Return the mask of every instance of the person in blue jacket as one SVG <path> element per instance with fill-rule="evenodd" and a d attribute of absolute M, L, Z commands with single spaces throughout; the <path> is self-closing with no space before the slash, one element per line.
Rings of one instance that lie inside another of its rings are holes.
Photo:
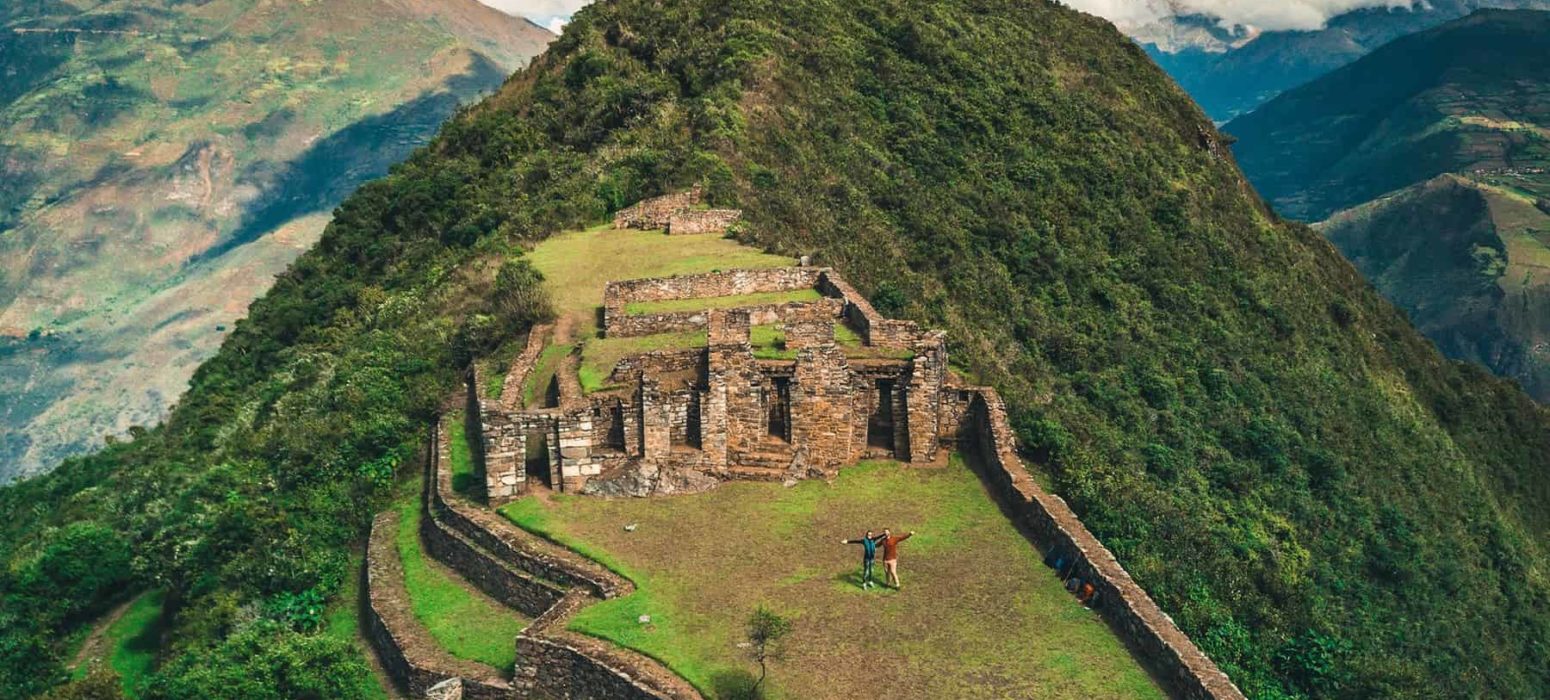
<path fill-rule="evenodd" d="M 862 577 L 862 589 L 874 587 L 873 574 L 874 563 L 878 546 L 884 539 L 883 535 L 874 536 L 872 531 L 868 530 L 862 539 L 849 539 L 841 540 L 842 544 L 860 544 L 863 548 Z"/>

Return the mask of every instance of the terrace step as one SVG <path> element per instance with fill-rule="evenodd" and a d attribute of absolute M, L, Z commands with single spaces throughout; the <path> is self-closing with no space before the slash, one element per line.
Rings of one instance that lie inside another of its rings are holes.
<path fill-rule="evenodd" d="M 727 468 L 726 472 L 727 476 L 734 480 L 767 481 L 779 482 L 785 480 L 789 470 L 784 467 L 775 468 L 741 465 Z"/>

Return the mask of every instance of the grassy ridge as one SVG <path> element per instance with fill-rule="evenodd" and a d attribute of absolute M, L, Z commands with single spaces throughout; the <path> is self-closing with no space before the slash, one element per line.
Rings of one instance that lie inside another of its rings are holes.
<path fill-rule="evenodd" d="M 0 492 L 0 555 L 11 564 L 0 577 L 0 685 L 22 696 L 52 681 L 49 648 L 101 605 L 94 584 L 70 592 L 78 615 L 54 616 L 34 582 L 60 523 L 95 522 L 132 544 L 136 571 L 153 572 L 174 594 L 173 642 L 156 676 L 177 689 L 208 687 L 206 668 L 258 676 L 253 639 L 347 680 L 354 672 L 342 648 L 319 644 L 279 604 L 305 592 L 331 598 L 372 513 L 392 502 L 392 474 L 408 465 L 439 403 L 459 385 L 463 363 L 519 336 L 532 320 L 523 246 L 604 220 L 609 210 L 702 180 L 713 203 L 745 209 L 748 241 L 839 268 L 884 311 L 948 328 L 958 363 L 1003 390 L 1022 441 L 1046 478 L 1199 645 L 1254 697 L 1530 696 L 1550 683 L 1550 584 L 1546 583 L 1543 455 L 1550 453 L 1550 416 L 1514 388 L 1466 366 L 1449 364 L 1314 231 L 1272 221 L 1219 148 L 1209 121 L 1110 25 L 1050 3 L 954 0 L 925 6 L 888 0 L 617 2 L 586 7 L 548 55 L 479 107 L 461 112 L 429 148 L 344 203 L 317 247 L 290 269 L 200 371 L 170 421 L 140 438 L 67 465 L 53 476 Z M 243 601 L 270 612 L 252 623 L 236 615 Z M 65 561 L 87 556 L 79 542 L 55 549 Z"/>
<path fill-rule="evenodd" d="M 902 697 L 1163 697 L 1157 687 L 1095 614 L 1076 604 L 1019 533 L 1008 523 L 960 459 L 945 470 L 910 469 L 888 462 L 848 467 L 834 483 L 807 482 L 788 489 L 776 484 L 729 484 L 710 493 L 669 499 L 526 498 L 500 510 L 516 524 L 577 548 L 637 582 L 635 594 L 586 608 L 571 622 L 572 629 L 620 643 L 660 659 L 713 697 L 733 697 L 752 677 L 739 646 L 742 620 L 759 604 L 771 605 L 797 621 L 788 656 L 773 667 L 774 698 L 865 696 L 877 688 L 877 674 L 888 673 L 888 691 Z M 883 526 L 920 531 L 901 548 L 902 591 L 859 588 L 859 548 L 837 542 Z"/>

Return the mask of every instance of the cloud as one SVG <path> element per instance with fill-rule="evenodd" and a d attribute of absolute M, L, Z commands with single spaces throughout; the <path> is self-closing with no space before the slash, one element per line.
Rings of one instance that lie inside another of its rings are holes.
<path fill-rule="evenodd" d="M 1266 31 L 1289 30 L 1315 30 L 1323 28 L 1331 18 L 1359 9 L 1382 7 L 1393 9 L 1406 9 L 1422 4 L 1416 0 L 1064 0 L 1070 6 L 1108 19 L 1124 30 L 1160 23 L 1178 16 L 1199 15 L 1216 19 L 1225 27 Z"/>
<path fill-rule="evenodd" d="M 557 34 L 569 20 L 571 15 L 582 6 L 589 4 L 590 0 L 480 0 L 480 2 L 513 15 L 525 17 L 536 23 L 546 27 Z"/>

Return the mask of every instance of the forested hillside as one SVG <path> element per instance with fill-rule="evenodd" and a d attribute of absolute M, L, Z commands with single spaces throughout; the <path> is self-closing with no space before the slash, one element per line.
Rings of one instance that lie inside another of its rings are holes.
<path fill-rule="evenodd" d="M 1200 26 L 1196 35 L 1211 38 L 1201 47 L 1177 46 L 1163 39 L 1161 48 L 1146 34 L 1138 36 L 1151 54 L 1212 117 L 1223 122 L 1248 113 L 1278 95 L 1317 79 L 1363 57 L 1393 40 L 1455 20 L 1483 8 L 1550 10 L 1550 3 L 1543 0 L 1430 0 L 1424 3 L 1400 2 L 1354 10 L 1334 17 L 1323 28 L 1311 31 L 1268 31 L 1246 41 L 1241 30 L 1235 35 L 1218 26 L 1208 17 L 1191 17 L 1179 21 Z"/>
<path fill-rule="evenodd" d="M 924 6 L 895 0 L 617 0 L 585 8 L 549 52 L 483 104 L 458 114 L 430 146 L 341 205 L 319 245 L 297 262 L 239 325 L 164 426 L 0 494 L 1 595 L 0 684 L 15 695 L 36 692 L 56 680 L 65 639 L 132 589 L 166 588 L 167 629 L 147 697 L 351 696 L 365 670 L 357 650 L 324 634 L 318 612 L 352 574 L 349 554 L 399 478 L 410 479 L 425 423 L 459 382 L 463 362 L 523 333 L 533 307 L 503 301 L 530 297 L 521 247 L 650 195 L 701 182 L 714 202 L 745 209 L 748 241 L 839 268 L 884 311 L 946 327 L 963 370 L 1000 388 L 1030 457 L 1141 584 L 1251 697 L 1533 696 L 1550 686 L 1550 582 L 1545 581 L 1550 415 L 1512 386 L 1472 367 L 1448 362 L 1315 231 L 1275 221 L 1243 180 L 1207 117 L 1133 44 L 1106 23 L 1046 1 L 954 0 Z"/>
<path fill-rule="evenodd" d="M 1344 69 L 1289 93 L 1225 127 L 1241 140 L 1234 147 L 1248 176 L 1288 216 L 1327 219 L 1320 229 L 1450 357 L 1476 362 L 1517 381 L 1541 402 L 1550 399 L 1550 120 L 1550 11 L 1485 11 L 1394 43 Z"/>
<path fill-rule="evenodd" d="M 264 0 L 19 0 L 0 3 L 0 326 L 0 483 L 42 472 L 165 416 L 198 365 L 215 353 L 231 323 L 321 234 L 329 212 L 361 183 L 374 178 L 427 142 L 458 105 L 489 93 L 545 46 L 552 35 L 528 21 L 500 13 L 473 0 L 333 0 L 325 3 Z"/>

